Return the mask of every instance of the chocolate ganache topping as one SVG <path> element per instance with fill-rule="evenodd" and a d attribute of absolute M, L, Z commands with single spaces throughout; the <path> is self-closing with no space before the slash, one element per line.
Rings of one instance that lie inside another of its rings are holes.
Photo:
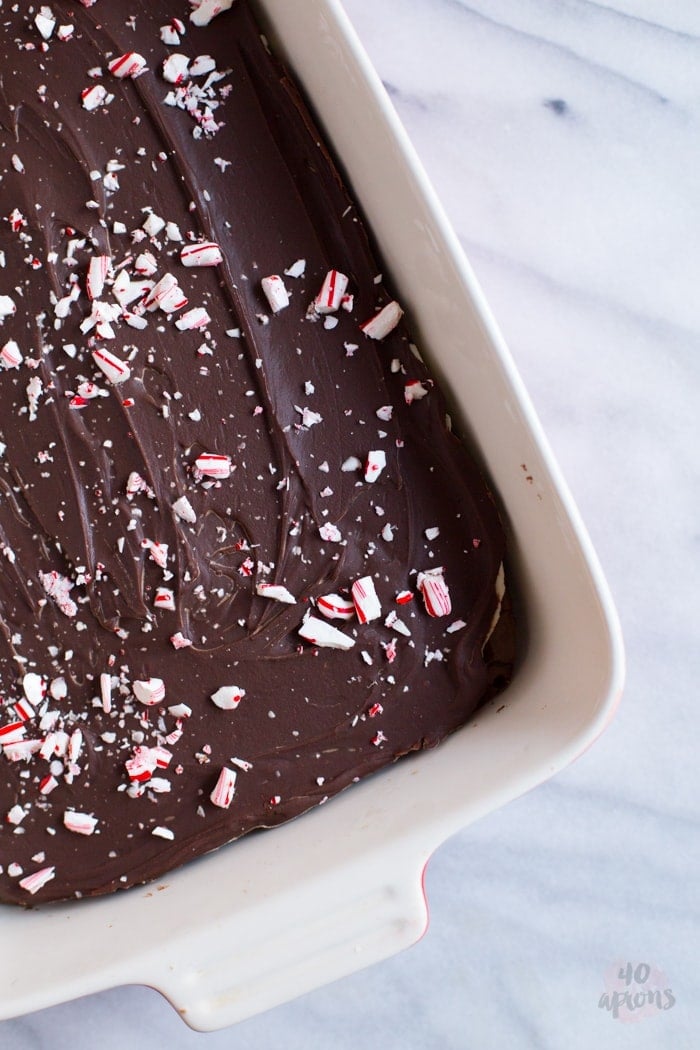
<path fill-rule="evenodd" d="M 468 452 L 445 425 L 445 400 L 411 344 L 399 304 L 386 290 L 363 223 L 286 71 L 271 57 L 245 0 L 54 0 L 49 4 L 0 4 L 0 554 L 0 871 L 0 900 L 24 905 L 109 892 L 144 882 L 248 832 L 289 820 L 407 752 L 435 745 L 507 682 L 513 646 L 502 614 L 504 535 L 492 498 Z"/>

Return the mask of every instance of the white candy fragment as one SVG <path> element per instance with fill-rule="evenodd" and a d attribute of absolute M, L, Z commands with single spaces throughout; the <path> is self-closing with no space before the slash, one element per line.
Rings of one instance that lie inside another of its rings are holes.
<path fill-rule="evenodd" d="M 175 836 L 174 832 L 170 829 L 162 826 L 157 826 L 152 829 L 151 835 L 170 841 L 174 840 Z M 152 780 L 149 785 L 152 789 Z"/>
<path fill-rule="evenodd" d="M 369 483 L 375 483 L 386 466 L 386 453 L 382 450 L 373 450 L 368 453 L 364 474 L 365 481 Z"/>
<path fill-rule="evenodd" d="M 329 594 L 318 598 L 316 604 L 319 611 L 328 619 L 334 619 L 349 620 L 354 618 L 355 614 L 355 607 L 354 603 L 351 599 L 345 598 L 337 594 Z"/>
<path fill-rule="evenodd" d="M 173 18 L 169 24 L 160 27 L 160 36 L 161 40 L 164 44 L 172 46 L 180 43 L 181 36 L 185 35 L 186 28 L 183 22 L 177 18 Z"/>
<path fill-rule="evenodd" d="M 91 258 L 89 263 L 87 275 L 86 285 L 88 297 L 92 300 L 100 299 L 103 291 L 105 282 L 111 268 L 111 256 L 99 255 Z"/>
<path fill-rule="evenodd" d="M 359 458 L 355 456 L 350 456 L 341 464 L 341 471 L 348 473 L 355 471 L 362 467 L 363 465 Z"/>
<path fill-rule="evenodd" d="M 231 770 L 226 767 L 222 767 L 217 783 L 210 795 L 210 799 L 213 804 L 219 808 L 228 809 L 234 796 L 237 773 Z"/>
<path fill-rule="evenodd" d="M 66 829 L 72 832 L 83 835 L 93 835 L 98 822 L 97 818 L 85 813 L 68 810 L 64 812 L 63 822 Z"/>
<path fill-rule="evenodd" d="M 363 624 L 381 617 L 381 606 L 376 591 L 373 579 L 368 576 L 355 581 L 352 585 L 351 590 L 353 600 L 359 621 Z"/>
<path fill-rule="evenodd" d="M 162 72 L 164 79 L 168 82 L 176 85 L 180 84 L 187 79 L 189 67 L 189 60 L 186 55 L 179 53 L 173 53 L 164 60 L 162 68 Z"/>
<path fill-rule="evenodd" d="M 290 267 L 284 270 L 285 275 L 295 279 L 303 276 L 306 268 L 306 259 L 299 259 L 293 263 Z"/>
<path fill-rule="evenodd" d="M 365 335 L 376 340 L 380 340 L 386 337 L 398 324 L 403 314 L 403 310 L 396 301 L 392 301 L 385 306 L 373 317 L 360 326 Z"/>
<path fill-rule="evenodd" d="M 165 688 L 163 680 L 159 678 L 150 678 L 147 680 L 134 681 L 132 685 L 134 694 L 139 701 L 146 706 L 152 706 L 161 703 L 165 697 Z"/>
<path fill-rule="evenodd" d="M 55 877 L 55 866 L 50 866 L 42 869 L 22 878 L 19 882 L 19 885 L 30 894 L 34 894 Z"/>
<path fill-rule="evenodd" d="M 119 79 L 128 78 L 137 78 L 146 68 L 146 59 L 141 55 L 132 51 L 122 55 L 109 62 L 108 67 L 110 73 Z"/>
<path fill-rule="evenodd" d="M 213 267 L 219 265 L 223 260 L 223 255 L 218 244 L 211 242 L 202 242 L 194 244 L 190 244 L 182 248 L 180 255 L 181 261 L 185 267 Z"/>
<path fill-rule="evenodd" d="M 212 319 L 204 307 L 197 307 L 191 309 L 181 316 L 175 323 L 176 328 L 181 331 L 201 329 L 208 327 Z"/>
<path fill-rule="evenodd" d="M 355 640 L 341 632 L 325 621 L 310 615 L 305 620 L 300 627 L 298 632 L 301 637 L 315 645 L 322 648 L 334 648 L 346 651 L 352 648 L 355 644 Z"/>
<path fill-rule="evenodd" d="M 15 340 L 9 340 L 0 351 L 0 364 L 4 369 L 16 368 L 23 362 L 23 356 L 17 343 Z"/>
<path fill-rule="evenodd" d="M 193 525 L 197 520 L 195 511 L 186 496 L 182 496 L 173 503 L 173 510 L 179 519 Z"/>
<path fill-rule="evenodd" d="M 235 710 L 238 706 L 241 700 L 246 694 L 245 690 L 237 686 L 221 686 L 215 693 L 211 695 L 211 699 L 216 706 L 223 710 Z"/>
<path fill-rule="evenodd" d="M 213 57 L 209 55 L 200 55 L 195 58 L 191 64 L 189 70 L 190 77 L 197 77 L 206 75 L 212 72 L 216 69 L 216 63 Z"/>
<path fill-rule="evenodd" d="M 11 297 L 6 295 L 0 295 L 0 319 L 4 319 L 6 317 L 14 315 L 16 311 L 16 305 Z"/>
<path fill-rule="evenodd" d="M 134 268 L 137 274 L 148 277 L 154 275 L 157 269 L 157 262 L 155 257 L 151 252 L 147 251 L 137 255 L 134 264 Z M 125 289 L 131 284 L 127 275 Z M 122 275 L 126 276 L 125 271 L 122 271 Z"/>
<path fill-rule="evenodd" d="M 41 676 L 33 672 L 29 672 L 23 676 L 22 685 L 26 699 L 34 706 L 38 706 L 41 702 L 45 694 L 45 686 L 44 681 Z"/>
<path fill-rule="evenodd" d="M 214 17 L 232 7 L 233 0 L 200 0 L 196 8 L 190 15 L 190 21 L 197 26 L 205 26 L 209 24 Z"/>
<path fill-rule="evenodd" d="M 449 591 L 444 578 L 444 568 L 438 567 L 418 574 L 417 585 L 422 594 L 426 610 L 431 617 L 440 617 L 449 615 L 452 609 Z"/>
<path fill-rule="evenodd" d="M 263 597 L 287 604 L 296 604 L 296 599 L 285 586 L 265 583 L 259 583 L 256 587 L 256 592 L 259 596 Z"/>
<path fill-rule="evenodd" d="M 58 39 L 65 42 L 72 38 L 75 30 L 73 24 L 63 24 L 58 27 L 57 34 Z"/>
<path fill-rule="evenodd" d="M 42 7 L 40 12 L 35 16 L 34 21 L 36 27 L 44 41 L 50 40 L 55 28 L 56 23 L 50 8 L 48 7 Z"/>
<path fill-rule="evenodd" d="M 121 361 L 114 355 L 103 347 L 92 351 L 92 356 L 95 362 L 106 377 L 114 384 L 119 384 L 129 379 L 131 374 L 131 370 L 127 364 Z"/>
<path fill-rule="evenodd" d="M 321 290 L 315 300 L 314 305 L 316 313 L 323 314 L 334 313 L 340 308 L 348 283 L 348 276 L 336 270 L 330 270 L 326 275 Z"/>
<path fill-rule="evenodd" d="M 308 429 L 309 428 L 322 422 L 323 418 L 319 413 L 307 407 L 302 408 L 296 405 L 294 410 L 301 414 L 302 418 L 300 426 Z"/>
<path fill-rule="evenodd" d="M 197 470 L 201 475 L 218 479 L 225 479 L 229 477 L 231 472 L 231 459 L 229 456 L 211 453 L 204 453 L 197 458 L 195 465 Z"/>
<path fill-rule="evenodd" d="M 272 275 L 263 278 L 261 282 L 262 288 L 273 313 L 277 313 L 288 306 L 290 301 L 289 295 L 282 279 L 279 275 Z"/>
<path fill-rule="evenodd" d="M 386 627 L 407 637 L 411 637 L 411 632 L 408 626 L 399 618 L 394 610 L 391 610 L 384 621 Z"/>
<path fill-rule="evenodd" d="M 158 236 L 166 226 L 166 221 L 160 216 L 150 211 L 146 218 L 142 224 L 142 228 L 147 235 L 151 238 L 154 238 Z"/>

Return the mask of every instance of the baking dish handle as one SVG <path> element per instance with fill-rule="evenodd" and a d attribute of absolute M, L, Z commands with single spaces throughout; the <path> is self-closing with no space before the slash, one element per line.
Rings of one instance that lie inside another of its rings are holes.
<path fill-rule="evenodd" d="M 347 867 L 340 874 L 329 873 L 304 887 L 296 886 L 281 899 L 264 901 L 260 909 L 245 910 L 232 920 L 222 915 L 216 947 L 212 947 L 211 931 L 200 939 L 188 937 L 188 954 L 191 966 L 186 970 L 169 967 L 160 981 L 149 980 L 172 1003 L 187 1024 L 199 1032 L 221 1029 L 384 959 L 415 943 L 427 929 L 428 909 L 422 883 L 427 857 L 407 859 L 393 855 L 373 858 L 373 863 L 356 869 L 349 879 Z M 257 911 L 262 922 L 256 924 Z"/>

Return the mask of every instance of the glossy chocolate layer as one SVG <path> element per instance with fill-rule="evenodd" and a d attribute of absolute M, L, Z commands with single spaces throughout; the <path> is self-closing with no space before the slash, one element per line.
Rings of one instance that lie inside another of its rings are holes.
<path fill-rule="evenodd" d="M 488 490 L 463 446 L 446 430 L 444 402 L 400 325 L 379 342 L 359 328 L 390 300 L 358 214 L 291 82 L 268 53 L 244 0 L 200 28 L 188 21 L 190 6 L 179 0 L 100 0 L 89 6 L 53 0 L 54 28 L 33 19 L 40 5 L 4 5 L 1 14 L 0 181 L 1 430 L 0 487 L 0 691 L 0 815 L 0 899 L 23 904 L 108 892 L 153 878 L 254 828 L 287 821 L 406 752 L 435 745 L 507 681 L 512 655 L 499 628 L 485 647 L 498 607 L 497 578 L 504 555 L 504 534 Z M 378 619 L 324 620 L 355 643 L 348 649 L 318 647 L 298 634 L 308 613 L 324 621 L 317 599 L 333 593 L 348 601 L 353 582 L 371 576 L 382 609 Z M 329 269 L 349 276 L 348 300 L 332 315 L 309 312 Z M 205 241 L 220 246 L 223 262 L 203 269 L 182 265 L 182 247 Z M 432 617 L 417 574 L 441 567 L 452 605 L 439 588 Z M 145 72 L 121 79 L 108 71 L 108 63 L 134 50 L 145 60 Z M 260 282 L 281 274 L 291 303 L 273 314 Z M 210 800 L 223 767 L 236 773 L 235 794 L 227 809 Z M 151 283 L 176 278 L 166 308 L 147 309 Z M 221 709 L 210 697 L 230 685 L 244 694 L 235 708 Z M 364 477 L 369 453 L 384 452 L 387 464 L 373 483 Z M 295 604 L 257 593 L 264 583 L 284 587 Z M 163 64 L 172 55 L 211 56 L 211 62 Z M 208 473 L 209 454 L 230 458 L 219 476 Z M 307 260 L 302 277 L 283 275 L 299 259 Z"/>

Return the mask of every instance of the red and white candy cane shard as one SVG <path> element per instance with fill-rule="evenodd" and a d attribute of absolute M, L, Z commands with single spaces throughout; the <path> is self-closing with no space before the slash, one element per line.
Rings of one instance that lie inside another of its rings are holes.
<path fill-rule="evenodd" d="M 181 331 L 203 329 L 209 326 L 211 322 L 211 318 L 205 308 L 201 307 L 191 308 L 175 322 L 176 328 Z"/>
<path fill-rule="evenodd" d="M 23 355 L 16 341 L 11 339 L 4 345 L 0 351 L 0 364 L 7 369 L 19 367 L 23 360 Z"/>
<path fill-rule="evenodd" d="M 352 585 L 351 593 L 359 621 L 363 624 L 381 617 L 381 605 L 377 595 L 373 579 L 368 576 L 355 581 Z"/>
<path fill-rule="evenodd" d="M 196 522 L 196 514 L 190 502 L 186 496 L 182 496 L 173 503 L 173 510 L 178 518 L 187 523 L 192 524 Z"/>
<path fill-rule="evenodd" d="M 81 729 L 75 729 L 71 734 L 69 739 L 67 752 L 69 760 L 72 763 L 76 762 L 81 754 L 83 743 L 83 734 Z"/>
<path fill-rule="evenodd" d="M 217 707 L 223 710 L 235 710 L 238 706 L 242 698 L 246 695 L 246 691 L 238 686 L 221 686 L 210 698 Z"/>
<path fill-rule="evenodd" d="M 118 359 L 116 356 L 106 349 L 102 347 L 91 352 L 93 359 L 102 372 L 112 384 L 117 385 L 129 379 L 131 374 L 131 369 L 126 363 Z"/>
<path fill-rule="evenodd" d="M 143 56 L 135 52 L 131 51 L 124 54 L 112 60 L 108 65 L 109 72 L 116 77 L 121 79 L 126 78 L 134 78 L 143 73 L 146 68 L 146 61 Z"/>
<path fill-rule="evenodd" d="M 398 302 L 392 301 L 385 306 L 373 317 L 361 325 L 361 329 L 366 336 L 375 340 L 380 340 L 386 337 L 398 324 L 403 315 L 403 311 Z"/>
<path fill-rule="evenodd" d="M 164 60 L 162 67 L 162 75 L 167 82 L 177 85 L 182 83 L 188 78 L 189 63 L 189 59 L 186 55 L 179 53 L 173 53 Z"/>
<path fill-rule="evenodd" d="M 152 310 L 158 307 L 168 314 L 184 308 L 188 301 L 182 292 L 175 276 L 168 273 L 163 276 L 152 288 L 144 300 L 143 305 L 146 310 Z"/>
<path fill-rule="evenodd" d="M 58 39 L 65 43 L 73 37 L 75 30 L 73 24 L 63 24 L 58 27 L 57 34 Z"/>
<path fill-rule="evenodd" d="M 132 685 L 134 694 L 141 703 L 147 706 L 152 706 L 161 703 L 165 697 L 165 688 L 163 680 L 159 678 L 151 678 L 147 680 L 134 681 Z"/>
<path fill-rule="evenodd" d="M 205 26 L 209 24 L 213 18 L 232 7 L 233 0 L 199 0 L 195 0 L 196 8 L 190 15 L 190 21 L 197 26 Z"/>
<path fill-rule="evenodd" d="M 152 754 L 152 749 L 145 747 L 136 747 L 133 752 L 132 756 L 125 762 L 125 767 L 130 780 L 142 783 L 150 779 L 153 772 L 157 766 L 156 758 Z"/>
<path fill-rule="evenodd" d="M 171 589 L 163 587 L 157 587 L 154 599 L 154 607 L 170 611 L 174 611 L 176 606 L 175 607 L 174 593 Z"/>
<path fill-rule="evenodd" d="M 340 307 L 348 285 L 348 276 L 336 270 L 329 270 L 326 275 L 321 289 L 315 301 L 315 309 L 318 314 L 335 313 Z"/>
<path fill-rule="evenodd" d="M 60 785 L 58 781 L 52 774 L 48 774 L 40 781 L 39 788 L 40 793 L 44 795 L 48 795 Z"/>
<path fill-rule="evenodd" d="M 445 581 L 443 568 L 435 568 L 419 574 L 417 580 L 417 585 L 422 594 L 426 610 L 431 617 L 440 617 L 450 615 L 452 608 L 449 590 Z"/>
<path fill-rule="evenodd" d="M 69 810 L 64 812 L 63 822 L 66 829 L 72 832 L 83 835 L 93 835 L 98 822 L 97 818 L 85 813 Z"/>
<path fill-rule="evenodd" d="M 108 673 L 101 673 L 100 678 L 100 693 L 103 711 L 108 714 L 111 710 L 111 675 Z"/>
<path fill-rule="evenodd" d="M 237 773 L 227 767 L 222 767 L 216 785 L 210 795 L 210 799 L 213 804 L 219 808 L 228 809 L 234 797 Z"/>
<path fill-rule="evenodd" d="M 23 721 L 12 722 L 0 727 L 0 745 L 17 743 L 22 740 L 26 734 L 26 727 Z"/>
<path fill-rule="evenodd" d="M 177 632 L 169 638 L 174 649 L 178 650 L 190 647 L 194 644 L 192 641 L 184 636 L 181 632 Z"/>
<path fill-rule="evenodd" d="M 198 77 L 205 76 L 216 69 L 216 61 L 211 55 L 198 55 L 192 62 L 189 69 L 189 73 L 190 77 Z"/>
<path fill-rule="evenodd" d="M 411 404 L 412 402 L 421 400 L 428 395 L 429 389 L 425 384 L 418 380 L 410 380 L 405 384 L 404 397 L 406 404 Z"/>
<path fill-rule="evenodd" d="M 355 640 L 337 629 L 325 621 L 313 616 L 308 616 L 298 630 L 300 636 L 314 645 L 321 648 L 333 648 L 348 651 L 355 645 Z"/>
<path fill-rule="evenodd" d="M 319 533 L 322 539 L 327 542 L 337 543 L 341 543 L 343 538 L 339 529 L 333 523 L 326 523 L 319 527 Z"/>
<path fill-rule="evenodd" d="M 287 604 L 296 604 L 296 599 L 285 586 L 265 583 L 261 583 L 256 586 L 256 591 L 259 596 L 263 597 Z"/>
<path fill-rule="evenodd" d="M 41 869 L 23 878 L 19 882 L 21 888 L 33 895 L 55 877 L 55 866 L 49 866 Z"/>
<path fill-rule="evenodd" d="M 373 483 L 377 480 L 386 466 L 386 453 L 382 450 L 373 450 L 368 453 L 365 465 L 364 476 L 366 482 Z"/>
<path fill-rule="evenodd" d="M 196 468 L 199 473 L 204 476 L 219 479 L 225 479 L 229 477 L 231 473 L 231 459 L 229 456 L 211 453 L 204 453 L 198 457 L 195 463 Z"/>
<path fill-rule="evenodd" d="M 399 633 L 407 637 L 411 636 L 410 628 L 399 618 L 394 610 L 391 610 L 384 621 L 386 627 Z"/>
<path fill-rule="evenodd" d="M 35 712 L 34 708 L 27 699 L 17 701 L 13 706 L 13 709 L 16 717 L 22 721 L 27 721 L 35 716 Z"/>
<path fill-rule="evenodd" d="M 137 256 L 134 263 L 134 268 L 137 274 L 148 277 L 154 275 L 157 269 L 157 262 L 155 256 L 149 251 L 145 251 Z M 126 276 L 125 289 L 128 293 L 128 287 L 131 283 L 128 278 L 125 271 L 121 273 Z M 126 306 L 126 303 L 121 304 Z"/>
<path fill-rule="evenodd" d="M 93 111 L 105 104 L 108 98 L 108 93 L 104 86 L 100 84 L 95 84 L 82 91 L 81 96 L 82 104 L 83 108 L 89 111 Z"/>
<path fill-rule="evenodd" d="M 278 275 L 271 275 L 263 278 L 261 282 L 263 291 L 273 313 L 278 313 L 289 305 L 290 300 L 288 292 L 282 278 Z"/>
<path fill-rule="evenodd" d="M 319 611 L 328 619 L 334 619 L 349 620 L 354 618 L 355 614 L 355 607 L 354 603 L 351 599 L 343 597 L 337 594 L 328 594 L 318 598 L 316 604 Z"/>
<path fill-rule="evenodd" d="M 185 246 L 181 251 L 180 256 L 182 264 L 187 267 L 213 267 L 219 265 L 223 260 L 223 255 L 220 246 L 213 242 L 202 242 Z"/>
<path fill-rule="evenodd" d="M 192 708 L 183 703 L 179 703 L 179 704 L 168 707 L 168 713 L 177 719 L 184 719 L 189 718 L 192 714 Z"/>
<path fill-rule="evenodd" d="M 151 756 L 155 759 L 156 767 L 159 768 L 167 768 L 172 760 L 172 752 L 162 746 L 151 748 Z"/>
<path fill-rule="evenodd" d="M 402 605 L 407 604 L 413 601 L 414 596 L 413 592 L 407 590 L 403 590 L 398 592 L 395 598 L 396 603 Z"/>

